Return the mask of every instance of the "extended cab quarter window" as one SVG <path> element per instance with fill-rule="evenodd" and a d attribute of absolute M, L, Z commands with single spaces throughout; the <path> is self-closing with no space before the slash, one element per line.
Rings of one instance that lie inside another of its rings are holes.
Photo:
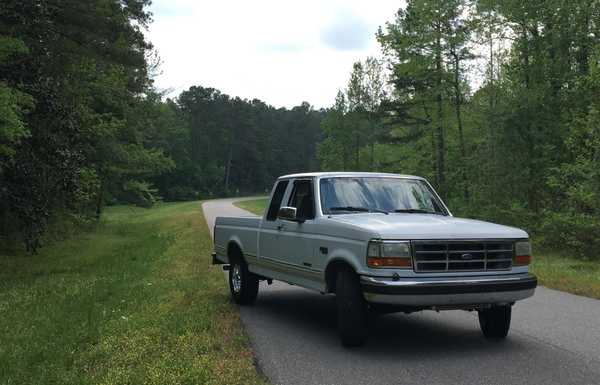
<path fill-rule="evenodd" d="M 286 180 L 278 182 L 272 197 L 270 205 L 268 210 L 266 219 L 269 221 L 274 221 L 277 219 L 277 215 L 287 187 L 289 182 Z"/>
<path fill-rule="evenodd" d="M 314 219 L 315 215 L 313 192 L 313 185 L 312 180 L 296 180 L 292 191 L 288 205 L 297 209 L 297 215 L 298 219 L 306 220 L 309 219 Z"/>

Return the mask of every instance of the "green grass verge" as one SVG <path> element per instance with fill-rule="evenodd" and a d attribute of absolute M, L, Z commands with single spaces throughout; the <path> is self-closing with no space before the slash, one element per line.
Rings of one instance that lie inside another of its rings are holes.
<path fill-rule="evenodd" d="M 268 202 L 268 198 L 262 198 L 258 199 L 234 202 L 234 205 L 238 207 L 258 215 L 262 216 L 266 208 Z"/>
<path fill-rule="evenodd" d="M 149 210 L 124 206 L 109 208 L 96 230 L 45 248 L 37 255 L 0 255 L 0 384 L 97 384 L 168 384 L 191 383 L 214 384 L 251 384 L 264 382 L 253 365 L 253 356 L 248 339 L 242 330 L 238 310 L 230 302 L 222 271 L 210 265 L 211 241 L 199 202 L 163 204 Z"/>
<path fill-rule="evenodd" d="M 553 253 L 541 253 L 541 255 L 534 254 L 534 259 L 530 269 L 538 278 L 540 284 L 547 287 L 589 297 L 600 299 L 600 262 L 580 259 L 579 258 L 569 257 Z"/>

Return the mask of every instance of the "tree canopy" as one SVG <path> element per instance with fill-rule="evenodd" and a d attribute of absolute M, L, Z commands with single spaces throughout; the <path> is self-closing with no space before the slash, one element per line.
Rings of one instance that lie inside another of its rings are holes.
<path fill-rule="evenodd" d="M 354 63 L 346 89 L 340 90 L 331 108 L 317 111 L 308 102 L 292 108 L 276 108 L 256 99 L 243 99 L 197 85 L 168 100 L 153 86 L 152 75 L 160 61 L 143 31 L 152 22 L 148 0 L 49 1 L 7 0 L 0 3 L 0 243 L 23 243 L 32 252 L 41 245 L 50 223 L 65 220 L 81 225 L 100 219 L 105 204 L 130 203 L 148 207 L 159 200 L 186 200 L 266 191 L 278 175 L 300 171 L 331 170 L 369 170 L 421 175 L 432 181 L 455 213 L 525 227 L 541 244 L 554 248 L 567 248 L 592 257 L 600 245 L 600 14 L 600 3 L 594 0 L 563 1 L 411 0 L 376 35 L 385 57 L 369 57 Z"/>
<path fill-rule="evenodd" d="M 594 256 L 600 244 L 600 122 L 599 118 L 600 4 L 592 0 L 527 2 L 509 1 L 469 0 L 441 1 L 409 0 L 405 8 L 399 10 L 394 21 L 381 28 L 378 34 L 393 91 L 379 103 L 377 121 L 382 130 L 375 138 L 375 170 L 422 175 L 432 180 L 456 214 L 476 217 L 526 227 L 541 244 L 554 248 L 569 248 L 583 255 Z M 347 91 L 339 94 L 337 102 L 329 111 L 323 122 L 325 136 L 318 156 L 324 168 L 334 168 L 345 161 L 344 153 L 330 151 L 331 142 L 341 142 L 340 137 L 355 137 L 352 124 L 359 124 L 361 133 L 369 132 L 371 126 L 365 122 L 367 115 L 342 108 L 343 101 L 356 94 L 352 84 L 359 67 L 355 66 Z M 368 154 L 373 144 L 362 143 L 355 153 Z M 352 167 L 368 170 L 374 168 L 365 162 L 356 162 Z"/>
<path fill-rule="evenodd" d="M 193 199 L 234 193 L 264 191 L 278 174 L 316 168 L 315 143 L 319 138 L 321 114 L 306 103 L 289 110 L 273 108 L 258 100 L 245 100 L 230 97 L 214 89 L 193 87 L 173 100 L 166 100 L 153 88 L 151 75 L 156 65 L 156 55 L 143 33 L 152 18 L 147 10 L 150 0 L 46 1 L 25 1 L 5 0 L 0 5 L 0 240 L 3 244 L 21 240 L 31 252 L 38 248 L 50 222 L 67 219 L 81 224 L 100 218 L 104 205 L 122 202 L 148 206 L 158 199 Z"/>

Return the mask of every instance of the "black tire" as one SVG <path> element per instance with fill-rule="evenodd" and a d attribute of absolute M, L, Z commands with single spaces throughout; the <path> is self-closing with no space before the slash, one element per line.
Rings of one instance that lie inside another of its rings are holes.
<path fill-rule="evenodd" d="M 350 268 L 342 268 L 337 272 L 336 285 L 336 303 L 337 311 L 338 329 L 342 345 L 349 347 L 360 346 L 366 342 L 368 329 L 368 315 L 367 306 L 363 296 L 358 277 Z"/>
<path fill-rule="evenodd" d="M 246 263 L 242 260 L 237 259 L 232 261 L 229 272 L 229 285 L 232 298 L 238 305 L 249 305 L 254 303 L 258 294 L 259 284 L 259 280 L 257 276 L 249 271 Z"/>
<path fill-rule="evenodd" d="M 506 305 L 504 306 L 497 306 L 487 309 L 478 311 L 480 327 L 484 336 L 489 339 L 500 340 L 506 338 L 507 335 L 510 328 L 511 316 L 511 306 Z"/>

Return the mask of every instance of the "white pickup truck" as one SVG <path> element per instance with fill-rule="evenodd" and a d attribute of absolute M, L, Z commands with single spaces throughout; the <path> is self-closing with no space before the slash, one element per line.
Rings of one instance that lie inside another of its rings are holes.
<path fill-rule="evenodd" d="M 257 297 L 260 280 L 279 280 L 320 292 L 335 294 L 340 338 L 345 346 L 363 345 L 367 336 L 369 314 L 382 312 L 459 309 L 478 312 L 480 325 L 484 336 L 491 339 L 505 339 L 510 326 L 511 306 L 517 301 L 533 296 L 538 279 L 527 271 L 532 257 L 528 234 L 523 230 L 481 221 L 454 217 L 429 183 L 421 177 L 391 174 L 331 172 L 327 173 L 307 173 L 282 176 L 275 182 L 267 209 L 263 217 L 218 217 L 215 224 L 213 262 L 229 270 L 229 281 L 232 298 L 240 305 L 253 303 Z"/>

